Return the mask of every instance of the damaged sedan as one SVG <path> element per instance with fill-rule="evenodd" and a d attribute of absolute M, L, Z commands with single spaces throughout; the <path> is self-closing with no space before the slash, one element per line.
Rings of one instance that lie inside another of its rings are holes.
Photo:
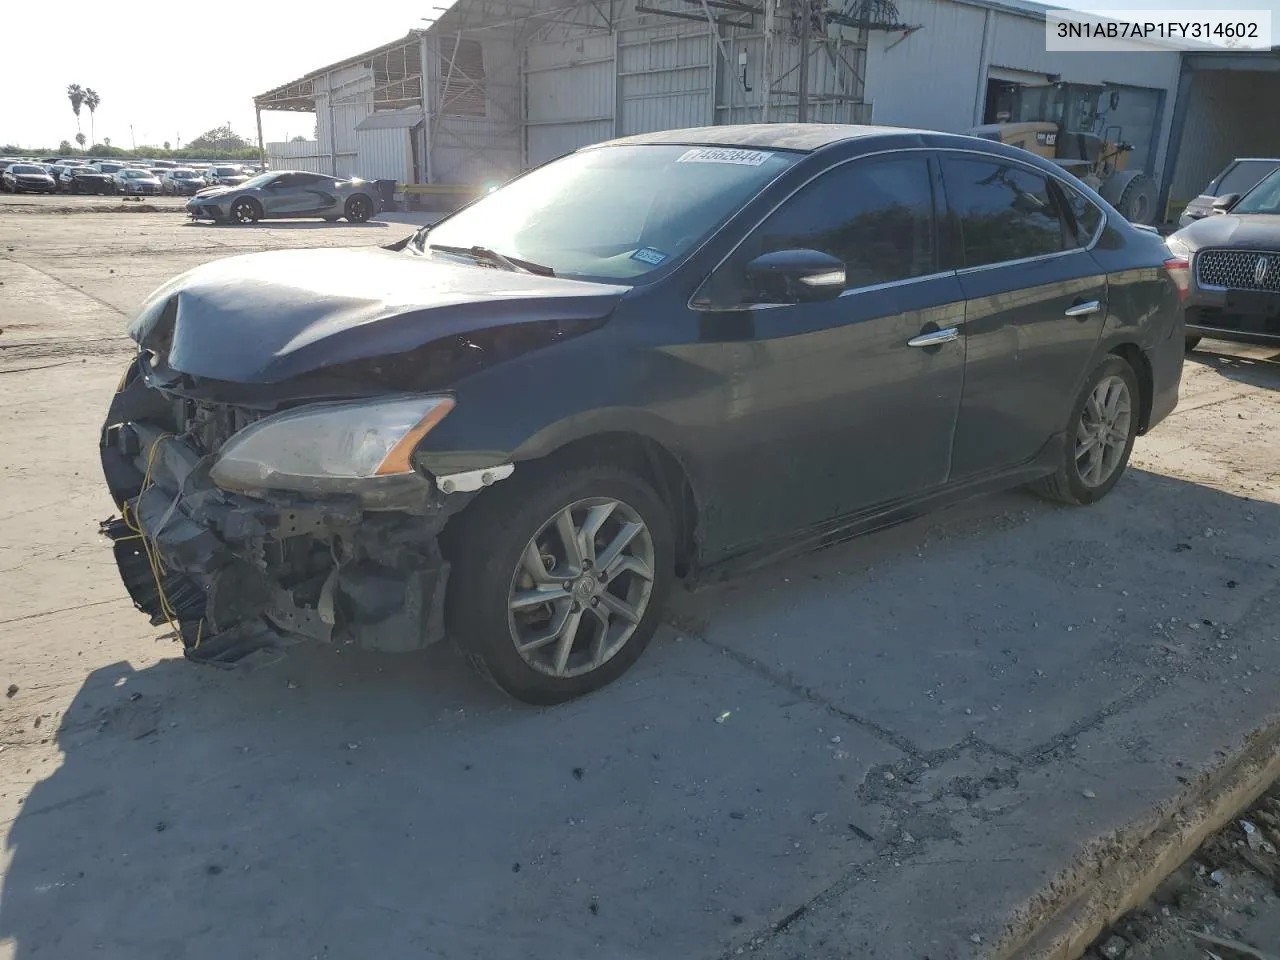
<path fill-rule="evenodd" d="M 276 251 L 216 261 L 175 278 L 150 296 L 129 329 L 139 348 L 111 403 L 101 440 L 103 470 L 120 515 L 103 523 L 129 596 L 157 624 L 171 624 L 190 660 L 231 665 L 261 651 L 305 640 L 404 653 L 450 638 L 482 675 L 527 703 L 560 703 L 618 679 L 650 642 L 676 578 L 702 582 L 792 551 L 826 546 L 964 497 L 1023 484 L 1072 505 L 1097 502 L 1122 478 L 1134 440 L 1175 408 L 1182 360 L 1188 266 L 1059 167 L 1016 149 L 959 136 L 891 128 L 780 124 L 654 133 L 587 148 L 530 172 L 389 248 Z"/>

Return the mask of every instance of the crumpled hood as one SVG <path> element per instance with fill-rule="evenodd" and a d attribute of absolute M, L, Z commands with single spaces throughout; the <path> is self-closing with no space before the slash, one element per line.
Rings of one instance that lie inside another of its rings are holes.
<path fill-rule="evenodd" d="M 1222 214 L 1208 216 L 1189 225 L 1176 233 L 1176 237 L 1185 242 L 1194 250 L 1211 247 L 1262 249 L 1280 249 L 1280 216 L 1274 215 L 1250 214 L 1242 215 Z"/>
<path fill-rule="evenodd" d="M 592 320 L 606 317 L 629 288 L 476 267 L 375 248 L 288 250 L 238 256 L 207 264 L 174 278 L 149 296 L 128 332 L 143 348 L 155 350 L 168 368 L 194 376 L 238 383 L 275 383 L 341 363 L 407 351 L 440 338 L 511 324 L 555 320 Z"/>

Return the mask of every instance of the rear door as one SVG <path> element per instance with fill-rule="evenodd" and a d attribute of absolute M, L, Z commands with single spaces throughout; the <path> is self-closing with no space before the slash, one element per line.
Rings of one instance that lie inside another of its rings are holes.
<path fill-rule="evenodd" d="M 962 387 L 964 355 L 962 293 L 954 272 L 940 269 L 937 215 L 940 187 L 936 164 L 925 151 L 849 161 L 809 181 L 760 224 L 713 274 L 691 304 L 701 312 L 701 340 L 693 355 L 716 371 L 724 389 L 715 419 L 720 460 L 712 468 L 718 493 L 709 540 L 743 548 L 942 485 L 947 478 L 952 435 Z M 760 300 L 745 277 L 746 264 L 763 253 L 796 249 L 819 250 L 845 263 L 845 289 L 835 300 L 801 303 Z"/>
<path fill-rule="evenodd" d="M 958 480 L 1012 467 L 1033 459 L 1055 435 L 1065 432 L 1070 408 L 1082 383 L 1106 319 L 1107 278 L 1088 250 L 1101 230 L 1100 218 L 1092 235 L 1079 229 L 1056 179 L 1030 165 L 1000 157 L 956 151 L 942 154 L 943 177 L 960 260 L 959 281 L 966 297 L 964 328 L 967 347 L 964 388 L 957 422 L 951 476 Z"/>

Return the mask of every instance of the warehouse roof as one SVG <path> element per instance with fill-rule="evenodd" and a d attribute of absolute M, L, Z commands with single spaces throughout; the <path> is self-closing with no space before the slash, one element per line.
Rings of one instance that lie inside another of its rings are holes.
<path fill-rule="evenodd" d="M 260 109 L 315 112 L 314 81 L 329 73 L 362 63 L 374 65 L 376 80 L 380 85 L 394 85 L 417 80 L 420 76 L 420 60 L 416 52 L 419 38 L 428 31 L 415 29 L 398 39 L 309 72 L 305 76 L 253 97 L 255 103 Z M 412 60 L 406 55 L 397 56 L 403 49 L 411 46 L 415 49 Z"/>

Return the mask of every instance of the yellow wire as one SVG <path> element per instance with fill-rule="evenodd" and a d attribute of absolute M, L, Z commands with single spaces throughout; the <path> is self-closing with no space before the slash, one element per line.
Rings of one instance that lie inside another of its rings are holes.
<path fill-rule="evenodd" d="M 163 567 L 157 546 L 151 543 L 141 525 L 141 520 L 131 521 L 129 517 L 128 503 L 122 507 L 122 517 L 127 527 L 135 532 L 136 536 L 121 539 L 141 539 L 144 550 L 160 602 L 160 610 L 176 635 L 181 639 L 181 631 L 176 612 L 168 598 L 163 586 Z M 153 485 L 152 473 L 159 442 L 174 435 L 164 433 L 155 438 L 148 453 L 147 462 L 138 499 Z M 193 649 L 198 649 L 202 641 L 204 617 L 198 623 L 196 640 Z"/>

